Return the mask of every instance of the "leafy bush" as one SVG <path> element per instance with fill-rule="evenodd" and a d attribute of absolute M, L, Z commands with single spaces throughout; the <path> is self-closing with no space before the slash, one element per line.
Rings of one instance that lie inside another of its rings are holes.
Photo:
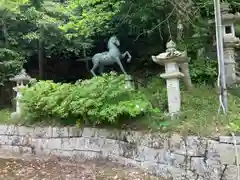
<path fill-rule="evenodd" d="M 200 84 L 213 84 L 216 82 L 217 78 L 217 61 L 209 59 L 199 59 L 191 62 L 189 66 L 190 70 L 190 74 L 193 82 Z"/>
<path fill-rule="evenodd" d="M 92 125 L 106 123 L 116 124 L 122 119 L 128 117 L 133 117 L 133 118 L 153 110 L 151 105 L 144 93 L 125 88 L 125 76 L 123 75 L 118 76 L 113 73 L 95 77 L 89 80 L 80 81 L 75 84 L 67 84 L 55 83 L 51 81 L 40 81 L 23 90 L 23 95 L 21 99 L 22 103 L 22 111 L 24 116 L 23 118 L 28 121 L 34 122 L 46 120 L 57 120 L 62 123 L 66 123 L 66 121 L 72 120 L 76 123 L 90 124 Z"/>
<path fill-rule="evenodd" d="M 1 85 L 5 84 L 3 83 L 9 80 L 9 78 L 13 76 L 20 71 L 25 60 L 24 59 L 21 55 L 21 54 L 18 53 L 9 49 L 4 48 L 0 48 L 0 85 Z"/>
<path fill-rule="evenodd" d="M 151 78 L 148 82 L 146 87 L 141 89 L 142 93 L 143 91 L 145 95 L 146 95 L 148 99 L 154 107 L 161 109 L 163 111 L 167 111 L 168 109 L 167 95 L 167 91 L 166 87 L 165 80 L 159 77 L 151 77 Z"/>

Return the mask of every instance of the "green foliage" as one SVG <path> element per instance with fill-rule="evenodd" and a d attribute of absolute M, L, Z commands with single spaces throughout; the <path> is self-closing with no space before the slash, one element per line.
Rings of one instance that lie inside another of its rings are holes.
<path fill-rule="evenodd" d="M 117 76 L 116 74 L 105 74 L 102 76 L 95 77 L 89 80 L 80 81 L 73 85 L 69 84 L 54 83 L 50 81 L 41 81 L 24 90 L 23 93 L 22 103 L 23 117 L 28 121 L 40 121 L 56 119 L 66 124 L 68 120 L 73 120 L 79 124 L 89 124 L 93 125 L 105 123 L 106 124 L 117 124 L 122 119 L 129 117 L 134 118 L 148 112 L 152 111 L 153 109 L 147 98 L 142 92 L 134 91 L 125 88 L 124 75 Z"/>
<path fill-rule="evenodd" d="M 11 112 L 11 111 L 7 109 L 0 109 L 0 123 L 3 124 L 12 123 L 11 118 L 10 120 Z"/>
<path fill-rule="evenodd" d="M 162 112 L 167 111 L 168 104 L 167 99 L 167 91 L 165 83 L 165 80 L 158 77 L 153 77 L 155 78 L 151 78 L 145 88 L 141 88 L 140 90 L 145 94 L 153 106 L 160 109 Z"/>
<path fill-rule="evenodd" d="M 206 59 L 197 59 L 199 60 L 194 60 L 190 62 L 189 69 L 190 67 L 190 74 L 191 78 L 194 83 L 203 84 L 213 84 L 216 82 L 217 78 L 217 62 L 216 60 Z"/>
<path fill-rule="evenodd" d="M 234 96 L 229 96 L 228 99 L 228 106 L 230 106 L 231 107 L 228 114 L 229 124 L 227 127 L 229 131 L 230 132 L 234 132 L 239 133 L 240 131 L 240 117 L 238 111 L 239 113 L 240 105 L 240 88 L 238 87 L 232 89 L 231 90 L 230 88 L 228 92 L 232 94 Z"/>
<path fill-rule="evenodd" d="M 3 85 L 5 81 L 8 81 L 10 77 L 14 76 L 17 73 L 21 70 L 24 60 L 24 58 L 18 53 L 9 49 L 4 48 L 0 48 L 0 85 Z"/>

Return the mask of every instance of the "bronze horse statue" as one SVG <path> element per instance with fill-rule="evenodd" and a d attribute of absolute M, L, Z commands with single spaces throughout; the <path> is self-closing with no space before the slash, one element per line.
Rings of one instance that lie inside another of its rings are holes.
<path fill-rule="evenodd" d="M 123 66 L 122 65 L 121 60 L 126 57 L 127 54 L 128 56 L 127 62 L 130 62 L 132 57 L 131 56 L 129 52 L 127 51 L 122 54 L 119 49 L 120 43 L 116 36 L 112 36 L 109 40 L 107 46 L 107 47 L 109 51 L 107 51 L 100 53 L 95 54 L 92 58 L 93 68 L 90 70 L 94 77 L 95 75 L 96 77 L 95 71 L 98 67 L 99 68 L 99 72 L 102 73 L 104 69 L 105 66 L 112 65 L 116 63 L 117 63 L 121 70 L 124 74 L 127 74 Z"/>

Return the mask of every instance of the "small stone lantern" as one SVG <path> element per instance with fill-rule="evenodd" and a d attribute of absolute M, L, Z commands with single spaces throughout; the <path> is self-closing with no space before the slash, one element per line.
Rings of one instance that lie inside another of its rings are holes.
<path fill-rule="evenodd" d="M 16 82 L 16 86 L 14 87 L 13 88 L 13 89 L 16 93 L 16 110 L 13 114 L 12 112 L 12 118 L 14 119 L 18 117 L 21 113 L 20 104 L 19 99 L 21 98 L 21 94 L 20 89 L 24 87 L 25 87 L 25 86 L 31 79 L 31 77 L 26 73 L 25 69 L 22 69 L 21 72 L 14 77 L 9 79 L 11 80 L 10 81 Z"/>
<path fill-rule="evenodd" d="M 221 2 L 222 23 L 223 27 L 224 49 L 224 64 L 226 76 L 226 82 L 228 86 L 229 86 L 233 85 L 236 81 L 236 68 L 235 53 L 235 49 L 239 43 L 240 41 L 235 35 L 235 31 L 234 24 L 235 20 L 239 19 L 239 17 L 240 16 L 229 13 L 229 5 L 227 2 L 223 2 L 222 4 Z"/>
<path fill-rule="evenodd" d="M 180 112 L 181 103 L 180 92 L 179 78 L 183 77 L 185 75 L 179 71 L 179 64 L 182 63 L 187 62 L 188 60 L 185 53 L 176 50 L 176 43 L 171 40 L 172 41 L 168 42 L 166 46 L 167 48 L 166 52 L 162 53 L 157 56 L 152 56 L 153 61 L 158 64 L 160 65 L 164 65 L 165 67 L 165 73 L 164 73 L 159 76 L 166 80 L 167 86 L 168 106 L 169 114 L 172 119 Z"/>

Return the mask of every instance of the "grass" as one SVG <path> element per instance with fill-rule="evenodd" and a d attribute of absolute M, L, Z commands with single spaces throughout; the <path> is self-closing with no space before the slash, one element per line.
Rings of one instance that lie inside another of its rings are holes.
<path fill-rule="evenodd" d="M 0 123 L 3 124 L 11 124 L 13 122 L 10 117 L 11 117 L 11 110 L 9 109 L 0 109 Z"/>
<path fill-rule="evenodd" d="M 219 105 L 219 98 L 216 89 L 206 86 L 197 86 L 190 91 L 186 91 L 182 90 L 181 97 L 182 102 L 181 113 L 179 118 L 175 120 L 170 120 L 165 117 L 161 117 L 153 119 L 151 118 L 147 119 L 145 118 L 140 120 L 136 122 L 136 128 L 146 129 L 146 127 L 154 131 L 172 132 L 176 132 L 181 134 L 211 136 L 215 136 L 219 134 L 227 134 L 234 129 L 240 130 L 240 118 L 238 117 L 240 110 L 240 97 L 236 96 L 232 94 L 228 94 L 228 114 L 226 115 L 222 112 L 218 113 Z M 229 129 L 229 123 L 233 123 L 233 127 Z"/>
<path fill-rule="evenodd" d="M 166 89 L 161 80 L 158 79 L 148 84 L 148 86 L 142 89 L 155 106 L 162 110 L 163 113 L 155 117 L 151 116 L 145 116 L 141 118 L 134 120 L 127 120 L 125 124 L 120 128 L 129 128 L 139 130 L 147 130 L 167 132 L 176 132 L 181 134 L 185 134 L 210 136 L 214 136 L 220 134 L 225 134 L 229 133 L 229 130 L 240 131 L 240 118 L 239 114 L 240 110 L 240 98 L 238 95 L 239 91 L 235 89 L 235 91 L 229 90 L 232 94 L 228 94 L 228 106 L 229 110 L 227 116 L 222 113 L 218 114 L 219 102 L 219 98 L 215 89 L 211 87 L 205 86 L 195 86 L 195 88 L 190 91 L 186 91 L 182 88 L 181 95 L 182 105 L 181 109 L 181 113 L 179 118 L 175 120 L 168 120 L 164 114 L 167 110 L 167 104 Z M 0 110 L 0 123 L 9 124 L 14 123 L 10 118 L 10 110 Z M 230 124 L 233 126 L 229 129 L 228 124 Z"/>
<path fill-rule="evenodd" d="M 240 87 L 239 86 L 237 87 L 232 88 L 228 91 L 235 96 L 239 97 L 240 99 Z"/>

